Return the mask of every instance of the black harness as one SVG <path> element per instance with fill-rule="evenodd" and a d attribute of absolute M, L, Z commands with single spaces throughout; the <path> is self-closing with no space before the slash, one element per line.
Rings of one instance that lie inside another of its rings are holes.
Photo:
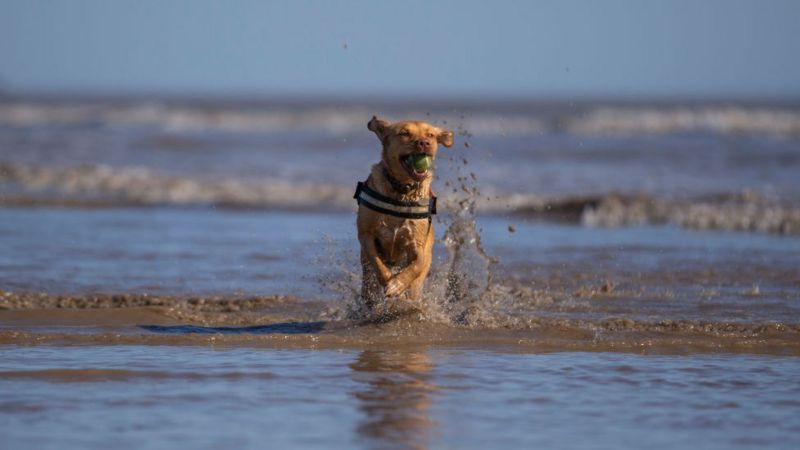
<path fill-rule="evenodd" d="M 401 218 L 410 219 L 431 219 L 432 215 L 436 214 L 436 197 L 431 190 L 428 202 L 403 202 L 390 198 L 379 193 L 368 187 L 365 182 L 358 182 L 354 197 L 357 201 L 358 205 L 364 206 L 377 212 Z"/>

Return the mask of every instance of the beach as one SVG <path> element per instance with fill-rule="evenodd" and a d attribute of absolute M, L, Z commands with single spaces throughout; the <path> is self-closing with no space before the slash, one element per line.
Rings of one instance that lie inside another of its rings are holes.
<path fill-rule="evenodd" d="M 119 448 L 303 446 L 333 448 L 483 448 L 489 446 L 567 448 L 795 448 L 800 440 L 800 104 L 771 101 L 517 101 L 504 99 L 420 101 L 382 100 L 11 96 L 0 99 L 0 397 L 3 438 L 10 448 Z M 379 142 L 365 127 L 373 113 L 392 119 L 418 118 L 456 131 L 456 145 L 438 152 L 434 189 L 439 199 L 433 268 L 418 313 L 388 321 L 369 320 L 359 303 L 360 271 L 353 191 L 379 157 Z"/>

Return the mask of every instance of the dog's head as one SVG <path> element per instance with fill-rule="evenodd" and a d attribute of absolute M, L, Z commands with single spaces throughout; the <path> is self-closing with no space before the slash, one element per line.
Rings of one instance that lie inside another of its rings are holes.
<path fill-rule="evenodd" d="M 446 147 L 451 147 L 455 139 L 452 131 L 440 128 L 421 121 L 403 121 L 393 123 L 374 117 L 368 122 L 368 129 L 374 132 L 381 141 L 383 148 L 382 157 L 391 175 L 400 182 L 419 182 L 431 176 L 431 171 L 428 167 L 423 170 L 419 165 L 414 164 L 415 159 L 421 155 L 425 155 L 435 159 L 439 143 Z"/>

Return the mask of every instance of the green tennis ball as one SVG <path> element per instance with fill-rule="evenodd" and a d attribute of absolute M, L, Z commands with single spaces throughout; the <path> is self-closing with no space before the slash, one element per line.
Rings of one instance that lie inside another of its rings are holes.
<path fill-rule="evenodd" d="M 432 157 L 425 155 L 415 155 L 413 161 L 413 166 L 415 170 L 419 172 L 423 172 L 428 170 L 432 163 Z"/>

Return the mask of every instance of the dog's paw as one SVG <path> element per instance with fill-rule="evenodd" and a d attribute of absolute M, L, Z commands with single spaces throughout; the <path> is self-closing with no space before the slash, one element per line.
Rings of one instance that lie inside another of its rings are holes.
<path fill-rule="evenodd" d="M 405 283 L 404 283 L 396 277 L 389 280 L 386 285 L 385 292 L 386 296 L 393 297 L 399 295 L 405 291 L 407 287 Z"/>

